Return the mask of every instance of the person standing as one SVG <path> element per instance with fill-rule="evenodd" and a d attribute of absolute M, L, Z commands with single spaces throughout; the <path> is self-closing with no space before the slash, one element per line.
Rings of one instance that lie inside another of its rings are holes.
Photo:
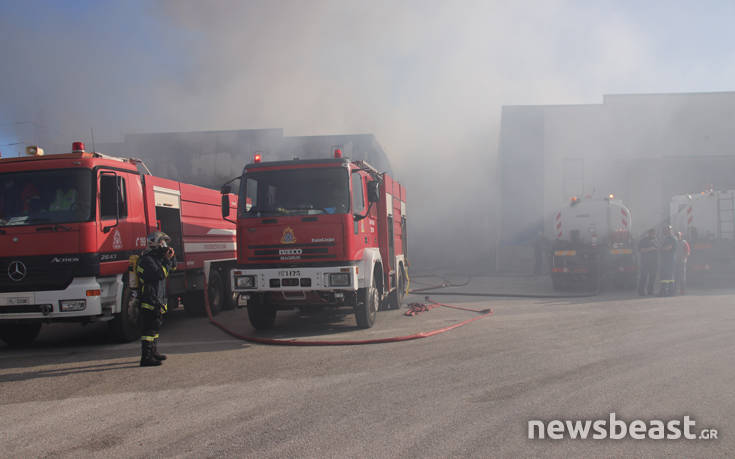
<path fill-rule="evenodd" d="M 176 268 L 175 250 L 169 246 L 171 238 L 163 232 L 157 231 L 150 234 L 147 238 L 147 247 L 143 252 L 138 262 L 137 271 L 139 280 L 141 284 L 140 310 L 141 330 L 141 355 L 140 366 L 159 366 L 166 356 L 158 353 L 157 347 L 160 328 L 163 321 L 163 316 L 167 311 L 166 279 L 171 271 Z"/>
<path fill-rule="evenodd" d="M 641 239 L 638 246 L 638 250 L 640 254 L 640 272 L 638 286 L 638 292 L 640 296 L 652 295 L 657 272 L 658 258 L 657 252 L 658 248 L 654 229 L 650 229 L 645 237 Z"/>
<path fill-rule="evenodd" d="M 661 286 L 659 296 L 669 296 L 675 293 L 674 289 L 675 275 L 674 277 L 676 248 L 678 243 L 673 235 L 671 225 L 664 226 L 663 238 L 660 249 L 660 270 L 659 275 Z"/>
<path fill-rule="evenodd" d="M 683 233 L 679 232 L 677 234 L 677 243 L 675 261 L 676 259 L 675 286 L 675 290 L 680 294 L 685 294 L 686 288 L 686 283 L 687 261 L 690 254 L 690 247 L 687 241 L 683 237 Z"/>

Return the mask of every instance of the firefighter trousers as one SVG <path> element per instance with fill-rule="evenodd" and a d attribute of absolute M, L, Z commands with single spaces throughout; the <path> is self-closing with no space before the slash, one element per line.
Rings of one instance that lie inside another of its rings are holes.
<path fill-rule="evenodd" d="M 160 329 L 163 322 L 162 312 L 159 307 L 156 307 L 143 303 L 140 310 L 141 340 L 142 341 L 154 342 L 159 336 Z"/>

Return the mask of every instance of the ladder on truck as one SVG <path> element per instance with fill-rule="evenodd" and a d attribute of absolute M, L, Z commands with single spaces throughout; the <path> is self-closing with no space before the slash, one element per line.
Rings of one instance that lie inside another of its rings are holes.
<path fill-rule="evenodd" d="M 733 195 L 733 191 L 729 190 L 726 192 L 721 192 L 717 194 L 718 229 L 718 238 L 731 240 L 735 238 L 735 199 Z"/>

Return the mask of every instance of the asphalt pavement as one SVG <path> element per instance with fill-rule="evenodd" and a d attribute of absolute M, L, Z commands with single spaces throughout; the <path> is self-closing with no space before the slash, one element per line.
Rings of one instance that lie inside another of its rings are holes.
<path fill-rule="evenodd" d="M 670 298 L 639 297 L 631 293 L 607 293 L 587 298 L 518 299 L 436 295 L 437 301 L 480 309 L 493 308 L 494 314 L 438 336 L 406 342 L 356 346 L 292 347 L 253 344 L 232 338 L 202 318 L 189 318 L 181 311 L 173 311 L 163 329 L 160 348 L 170 356 L 161 368 L 139 368 L 139 343 L 114 344 L 104 325 L 52 325 L 43 329 L 37 342 L 27 349 L 0 348 L 0 457 L 410 457 L 629 456 L 732 457 L 735 453 L 735 321 L 734 290 L 714 290 Z M 405 335 L 444 327 L 475 316 L 470 312 L 439 308 L 408 318 L 400 311 L 380 311 L 375 328 L 356 331 L 354 317 L 344 311 L 325 310 L 312 314 L 280 313 L 275 331 L 257 333 L 249 326 L 245 310 L 227 311 L 216 318 L 240 333 L 275 338 L 318 340 L 366 339 Z M 696 429 L 717 428 L 717 440 L 554 440 L 528 439 L 528 420 L 605 420 L 614 412 L 622 420 L 680 419 L 687 414 L 696 421 Z M 546 292 L 542 280 L 476 279 L 464 286 L 439 292 Z M 435 284 L 434 279 L 416 279 L 415 287 Z M 409 296 L 406 301 L 423 301 L 424 294 Z"/>

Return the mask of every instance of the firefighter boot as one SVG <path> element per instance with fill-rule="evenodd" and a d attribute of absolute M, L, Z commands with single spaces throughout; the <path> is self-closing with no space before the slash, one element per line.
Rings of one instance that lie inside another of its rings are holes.
<path fill-rule="evenodd" d="M 155 338 L 153 342 L 153 347 L 152 345 L 153 350 L 152 354 L 155 359 L 161 361 L 166 360 L 167 356 L 164 354 L 160 354 L 157 349 L 158 342 L 158 338 Z"/>
<path fill-rule="evenodd" d="M 161 361 L 156 359 L 153 354 L 153 341 L 141 341 L 141 356 L 140 365 L 141 367 L 150 366 L 158 366 L 162 364 Z"/>

